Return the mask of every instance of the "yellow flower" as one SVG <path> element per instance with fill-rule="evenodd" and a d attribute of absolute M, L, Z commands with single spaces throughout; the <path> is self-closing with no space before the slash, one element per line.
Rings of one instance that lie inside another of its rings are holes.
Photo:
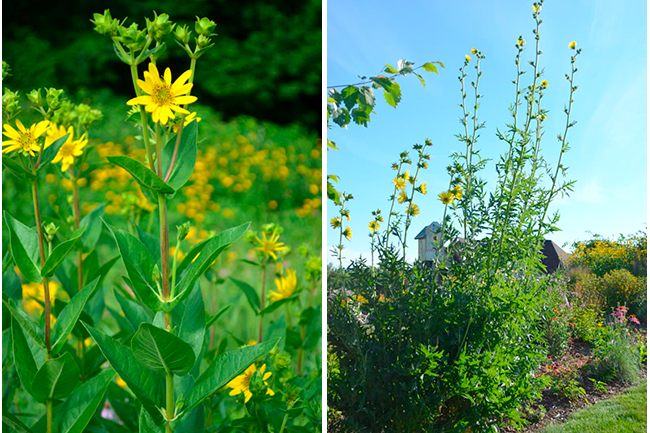
<path fill-rule="evenodd" d="M 66 134 L 70 134 L 67 140 L 72 140 L 74 132 L 72 125 L 67 129 L 62 125 L 57 125 L 53 123 L 50 123 L 50 127 L 47 129 L 47 133 L 45 139 L 45 143 L 44 148 L 49 147 L 53 142 L 66 135 Z"/>
<path fill-rule="evenodd" d="M 472 55 L 476 55 L 478 52 L 478 50 L 476 48 L 472 47 L 471 52 Z"/>
<path fill-rule="evenodd" d="M 330 224 L 333 229 L 339 228 L 341 225 L 341 218 L 337 217 L 335 217 L 331 219 Z"/>
<path fill-rule="evenodd" d="M 362 304 L 368 303 L 368 301 L 365 297 L 360 294 L 353 298 L 359 303 Z"/>
<path fill-rule="evenodd" d="M 380 227 L 379 222 L 375 220 L 370 222 L 369 223 L 369 228 L 371 232 L 376 233 L 377 233 Z"/>
<path fill-rule="evenodd" d="M 18 149 L 22 152 L 28 153 L 33 156 L 39 151 L 40 147 L 36 142 L 38 138 L 46 132 L 51 122 L 45 120 L 35 124 L 31 125 L 29 129 L 26 129 L 20 120 L 16 119 L 17 130 L 8 124 L 3 124 L 4 130 L 3 134 L 10 139 L 2 142 L 2 153 L 8 153 Z"/>
<path fill-rule="evenodd" d="M 59 150 L 56 156 L 52 159 L 52 163 L 62 162 L 61 172 L 65 172 L 74 163 L 75 157 L 80 157 L 83 153 L 82 149 L 87 145 L 88 141 L 85 133 L 77 140 L 72 140 L 72 126 L 69 129 L 70 134 Z"/>
<path fill-rule="evenodd" d="M 343 231 L 343 235 L 346 239 L 350 240 L 352 236 L 352 231 L 350 227 L 349 226 L 344 229 Z"/>
<path fill-rule="evenodd" d="M 426 187 L 426 182 L 423 182 L 417 189 L 421 194 L 426 195 L 427 192 Z"/>
<path fill-rule="evenodd" d="M 517 45 L 520 47 L 526 46 L 525 45 L 526 43 L 524 39 L 520 37 L 517 41 Z"/>
<path fill-rule="evenodd" d="M 250 390 L 250 381 L 257 369 L 254 363 L 246 369 L 244 373 L 236 377 L 225 386 L 233 389 L 229 394 L 231 396 L 235 396 L 244 393 L 245 397 L 245 404 L 249 401 L 252 396 L 252 392 Z M 265 372 L 266 365 L 264 363 L 259 370 L 259 374 L 262 375 L 262 382 L 268 387 L 267 380 L 273 374 L 270 372 Z M 266 394 L 272 396 L 276 393 L 270 388 L 267 388 Z"/>
<path fill-rule="evenodd" d="M 443 204 L 446 204 L 453 203 L 454 199 L 454 195 L 452 192 L 448 191 L 442 191 L 438 196 L 440 200 Z"/>
<path fill-rule="evenodd" d="M 192 113 L 186 116 L 184 121 L 184 125 L 183 126 L 185 127 L 195 120 L 196 120 L 198 124 L 202 119 L 200 117 L 196 117 L 197 113 L 196 112 L 192 112 Z M 179 129 L 179 124 L 177 124 L 173 126 L 173 133 L 177 133 Z"/>
<path fill-rule="evenodd" d="M 126 388 L 128 386 L 124 380 L 120 377 L 118 376 L 116 379 L 116 383 L 119 387 L 124 388 Z"/>
<path fill-rule="evenodd" d="M 543 88 L 543 89 L 547 87 L 548 87 L 548 81 L 546 80 L 542 80 L 542 82 L 540 84 L 541 88 Z"/>
<path fill-rule="evenodd" d="M 567 46 L 571 49 L 575 50 L 576 48 L 576 43 L 577 42 L 573 41 Z"/>
<path fill-rule="evenodd" d="M 541 8 L 541 6 L 536 3 L 534 3 L 532 7 L 534 12 L 539 12 Z"/>
<path fill-rule="evenodd" d="M 395 177 L 394 180 L 395 185 L 398 190 L 402 190 L 404 189 L 406 184 L 404 179 L 401 177 Z"/>
<path fill-rule="evenodd" d="M 418 205 L 412 202 L 406 210 L 407 215 L 416 216 L 418 215 L 420 211 Z"/>
<path fill-rule="evenodd" d="M 471 61 L 473 59 L 468 55 L 466 55 L 465 58 L 467 62 Z"/>
<path fill-rule="evenodd" d="M 166 125 L 169 118 L 175 119 L 174 111 L 179 113 L 190 114 L 188 110 L 184 109 L 179 105 L 189 104 L 196 101 L 197 97 L 188 95 L 194 84 L 186 82 L 190 79 L 192 73 L 191 70 L 184 72 L 172 85 L 172 75 L 170 69 L 166 68 L 162 80 L 158 70 L 154 64 L 150 62 L 148 71 L 144 72 L 144 81 L 138 79 L 137 84 L 146 94 L 127 101 L 127 105 L 144 105 L 147 112 L 152 113 L 152 121 Z"/>
<path fill-rule="evenodd" d="M 23 306 L 28 313 L 36 311 L 40 312 L 43 308 L 44 298 L 44 288 L 42 283 L 35 283 L 31 282 L 22 285 Z M 58 290 L 60 286 L 57 282 L 50 280 L 48 284 L 50 303 L 53 304 Z"/>
<path fill-rule="evenodd" d="M 463 195 L 463 193 L 462 189 L 460 185 L 456 185 L 450 192 L 454 195 L 455 199 L 461 199 Z"/>
<path fill-rule="evenodd" d="M 255 249 L 264 253 L 271 257 L 275 260 L 277 260 L 276 252 L 284 250 L 288 248 L 284 243 L 277 242 L 279 238 L 280 234 L 273 234 L 267 240 L 266 233 L 263 233 L 263 240 L 256 236 L 256 241 L 260 244 Z"/>
<path fill-rule="evenodd" d="M 401 205 L 402 204 L 407 201 L 408 201 L 408 196 L 404 190 L 401 190 L 398 196 L 398 201 Z"/>
<path fill-rule="evenodd" d="M 287 270 L 287 277 L 275 278 L 275 284 L 278 292 L 272 291 L 270 293 L 270 297 L 273 302 L 288 298 L 292 296 L 295 290 L 297 284 L 296 271 L 294 270 Z"/>

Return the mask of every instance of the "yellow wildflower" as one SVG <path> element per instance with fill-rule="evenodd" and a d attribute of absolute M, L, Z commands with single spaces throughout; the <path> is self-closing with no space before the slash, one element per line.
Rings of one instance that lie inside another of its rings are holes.
<path fill-rule="evenodd" d="M 576 48 L 576 42 L 574 41 L 572 41 L 568 46 L 570 49 L 575 50 Z"/>
<path fill-rule="evenodd" d="M 236 377 L 225 386 L 233 389 L 229 394 L 231 396 L 235 396 L 244 393 L 246 403 L 251 399 L 252 393 L 250 390 L 250 381 L 252 377 L 257 370 L 256 365 L 254 363 L 246 369 L 244 373 Z M 268 387 L 267 380 L 273 374 L 270 372 L 265 372 L 266 366 L 264 363 L 259 370 L 259 374 L 262 375 L 262 382 Z M 266 394 L 272 396 L 276 393 L 270 388 L 267 388 Z"/>
<path fill-rule="evenodd" d="M 275 284 L 278 292 L 272 291 L 270 293 L 270 297 L 272 301 L 277 301 L 288 298 L 292 296 L 295 290 L 297 284 L 296 271 L 294 270 L 287 270 L 287 277 L 275 278 Z"/>
<path fill-rule="evenodd" d="M 4 130 L 3 134 L 10 139 L 2 142 L 2 153 L 7 153 L 19 150 L 22 152 L 28 153 L 33 156 L 39 151 L 40 147 L 36 142 L 38 138 L 46 132 L 50 124 L 50 121 L 42 121 L 36 124 L 32 124 L 29 129 L 26 129 L 20 120 L 16 119 L 17 130 L 8 124 L 3 125 Z"/>
<path fill-rule="evenodd" d="M 438 196 L 440 200 L 443 204 L 446 204 L 453 203 L 455 197 L 453 193 L 449 191 L 442 191 Z"/>
<path fill-rule="evenodd" d="M 407 215 L 413 216 L 417 216 L 420 212 L 419 208 L 416 203 L 411 203 L 407 209 L 406 210 Z"/>
<path fill-rule="evenodd" d="M 281 242 L 277 242 L 279 238 L 280 234 L 272 234 L 270 238 L 267 238 L 266 233 L 263 233 L 263 240 L 256 236 L 256 241 L 258 242 L 259 246 L 255 248 L 258 251 L 260 251 L 276 260 L 277 260 L 276 252 L 286 250 L 288 247 Z"/>
<path fill-rule="evenodd" d="M 451 191 L 451 192 L 454 196 L 455 199 L 461 199 L 463 195 L 463 193 L 462 189 L 460 185 L 456 185 Z"/>
<path fill-rule="evenodd" d="M 398 196 L 398 201 L 401 205 L 402 204 L 407 201 L 408 201 L 408 196 L 404 190 L 401 190 Z"/>
<path fill-rule="evenodd" d="M 380 227 L 379 222 L 376 220 L 369 222 L 369 228 L 371 232 L 376 233 L 377 233 Z"/>
<path fill-rule="evenodd" d="M 540 84 L 541 88 L 543 88 L 543 89 L 547 87 L 548 87 L 548 81 L 546 80 L 542 80 L 542 82 Z"/>
<path fill-rule="evenodd" d="M 520 37 L 517 41 L 517 45 L 520 47 L 526 46 L 525 45 L 526 43 L 524 39 Z"/>
<path fill-rule="evenodd" d="M 35 283 L 31 282 L 22 285 L 23 306 L 28 313 L 36 311 L 40 312 L 43 308 L 44 300 L 44 288 L 42 283 Z M 50 280 L 48 284 L 50 303 L 53 304 L 60 285 L 55 281 Z"/>
<path fill-rule="evenodd" d="M 87 145 L 88 141 L 85 133 L 77 140 L 72 140 L 72 127 L 69 128 L 70 134 L 65 142 L 59 150 L 56 156 L 52 159 L 52 163 L 62 162 L 61 171 L 64 172 L 74 163 L 75 157 L 80 157 L 83 153 L 83 148 Z"/>
<path fill-rule="evenodd" d="M 467 62 L 471 61 L 473 59 L 468 55 L 466 55 L 465 58 Z"/>
<path fill-rule="evenodd" d="M 539 4 L 535 3 L 534 3 L 532 7 L 534 12 L 536 12 L 536 13 L 540 11 L 541 7 Z"/>
<path fill-rule="evenodd" d="M 352 236 L 352 231 L 350 227 L 349 226 L 344 229 L 343 231 L 343 235 L 346 239 L 350 240 Z"/>
<path fill-rule="evenodd" d="M 417 191 L 421 193 L 421 194 L 426 195 L 427 192 L 426 187 L 426 182 L 424 182 L 415 190 L 419 190 Z"/>
<path fill-rule="evenodd" d="M 195 120 L 196 120 L 198 124 L 202 119 L 200 117 L 196 117 L 197 113 L 196 112 L 192 112 L 192 113 L 186 116 L 184 121 L 184 125 L 183 126 L 185 127 Z M 173 133 L 177 133 L 180 128 L 179 124 L 177 124 L 173 126 Z"/>
<path fill-rule="evenodd" d="M 190 104 L 196 101 L 198 97 L 187 95 L 192 90 L 193 84 L 187 82 L 190 78 L 192 73 L 191 70 L 185 71 L 172 85 L 172 75 L 170 69 L 166 68 L 162 79 L 156 66 L 150 62 L 148 71 L 143 72 L 145 80 L 137 80 L 138 87 L 143 90 L 146 94 L 127 101 L 127 105 L 144 105 L 147 112 L 152 113 L 152 121 L 166 125 L 169 119 L 175 119 L 174 111 L 179 113 L 190 114 L 188 110 L 184 109 L 180 105 Z"/>
<path fill-rule="evenodd" d="M 478 50 L 476 48 L 472 47 L 471 52 L 472 55 L 476 55 L 478 52 Z"/>
<path fill-rule="evenodd" d="M 341 218 L 337 217 L 335 217 L 331 219 L 330 224 L 333 229 L 339 228 L 341 225 Z"/>
<path fill-rule="evenodd" d="M 401 177 L 397 177 L 395 178 L 394 179 L 395 186 L 398 190 L 402 190 L 404 189 L 406 184 L 404 179 Z"/>

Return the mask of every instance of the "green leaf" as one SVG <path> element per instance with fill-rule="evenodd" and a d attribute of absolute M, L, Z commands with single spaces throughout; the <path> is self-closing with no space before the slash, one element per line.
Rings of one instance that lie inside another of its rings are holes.
<path fill-rule="evenodd" d="M 355 86 L 349 86 L 344 88 L 342 92 L 343 97 L 343 101 L 347 109 L 350 110 L 355 106 L 357 102 L 357 98 L 359 97 L 359 89 Z"/>
<path fill-rule="evenodd" d="M 365 109 L 364 105 L 367 106 L 374 107 L 375 103 L 374 90 L 372 87 L 364 86 L 359 88 L 358 102 L 361 107 Z"/>
<path fill-rule="evenodd" d="M 146 247 L 140 240 L 128 233 L 119 229 L 113 228 L 107 224 L 116 241 L 121 256 L 128 274 L 131 285 L 139 299 L 148 307 L 153 311 L 157 311 L 161 310 L 163 305 L 159 296 L 158 291 L 153 281 L 152 277 L 154 270 L 154 262 L 149 251 Z"/>
<path fill-rule="evenodd" d="M 191 293 L 185 303 L 181 321 L 178 330 L 178 336 L 185 342 L 191 346 L 197 360 L 200 362 L 200 356 L 204 339 L 206 324 L 206 320 L 205 307 L 200 286 L 197 281 Z M 182 304 L 177 307 L 178 309 Z"/>
<path fill-rule="evenodd" d="M 2 415 L 2 419 L 3 425 L 7 424 L 6 425 L 11 428 L 13 432 L 20 433 L 33 433 L 30 429 L 18 419 L 18 417 L 11 413 L 4 411 Z M 4 427 L 3 430 L 4 432 Z"/>
<path fill-rule="evenodd" d="M 100 279 L 100 285 L 112 267 L 117 261 L 121 256 L 116 256 L 109 260 L 98 268 L 89 270 L 88 275 L 87 273 L 86 281 L 90 280 L 91 281 L 99 277 Z"/>
<path fill-rule="evenodd" d="M 7 368 L 12 365 L 14 361 L 13 356 L 13 342 L 11 336 L 12 331 L 11 328 L 11 316 L 9 313 L 5 313 L 9 318 L 9 328 L 2 331 L 2 366 L 3 370 Z"/>
<path fill-rule="evenodd" d="M 27 180 L 31 181 L 37 177 L 26 170 L 17 162 L 13 159 L 3 156 L 2 161 L 3 166 L 7 169 L 13 174 L 20 179 Z"/>
<path fill-rule="evenodd" d="M 424 70 L 428 72 L 433 72 L 437 74 L 438 74 L 438 72 L 437 68 L 433 63 L 429 62 L 428 62 L 423 65 Z"/>
<path fill-rule="evenodd" d="M 230 305 L 228 305 L 223 308 L 217 313 L 209 319 L 207 320 L 206 324 L 206 328 L 210 327 L 214 322 L 230 308 Z"/>
<path fill-rule="evenodd" d="M 156 425 L 152 419 L 148 412 L 141 408 L 139 419 L 139 433 L 163 433 L 164 429 Z"/>
<path fill-rule="evenodd" d="M 46 166 L 50 163 L 52 159 L 56 156 L 60 149 L 66 141 L 69 135 L 69 133 L 61 137 L 48 146 L 47 148 L 43 150 L 40 160 L 39 164 L 35 169 L 39 170 Z"/>
<path fill-rule="evenodd" d="M 57 355 L 66 342 L 69 335 L 72 331 L 80 316 L 88 300 L 94 295 L 98 288 L 99 278 L 96 278 L 94 281 L 88 284 L 71 299 L 61 312 L 52 330 L 52 341 L 55 341 L 52 345 L 51 351 L 53 355 Z"/>
<path fill-rule="evenodd" d="M 132 326 L 134 330 L 138 328 L 141 323 L 150 323 L 153 318 L 151 312 L 147 310 L 139 304 L 127 298 L 117 291 L 115 291 L 115 296 L 123 311 L 126 318 Z"/>
<path fill-rule="evenodd" d="M 227 352 L 217 357 L 197 380 L 186 398 L 186 406 L 184 412 L 188 412 L 200 403 L 204 399 L 224 386 L 237 376 L 241 374 L 254 362 L 258 359 L 266 355 L 278 343 L 278 339 L 273 340 L 252 346 L 244 347 L 234 351 Z"/>
<path fill-rule="evenodd" d="M 231 277 L 230 279 L 237 285 L 239 289 L 243 292 L 247 299 L 249 304 L 255 313 L 255 314 L 259 314 L 260 310 L 260 300 L 259 296 L 254 288 L 247 283 L 239 280 L 237 280 Z"/>
<path fill-rule="evenodd" d="M 390 92 L 385 90 L 384 93 L 385 99 L 388 104 L 393 107 L 396 108 L 401 100 L 401 88 L 397 82 L 393 82 L 391 88 Z"/>
<path fill-rule="evenodd" d="M 42 281 L 38 265 L 39 261 L 38 259 L 39 253 L 38 239 L 36 230 L 25 225 L 12 217 L 9 213 L 4 211 L 4 218 L 10 233 L 10 247 L 12 255 L 22 275 L 29 281 L 39 283 Z"/>
<path fill-rule="evenodd" d="M 123 168 L 132 175 L 135 181 L 145 188 L 153 191 L 168 194 L 175 193 L 174 189 L 167 184 L 149 169 L 139 162 L 131 158 L 124 156 L 110 156 L 106 158 L 111 162 Z"/>
<path fill-rule="evenodd" d="M 281 306 L 288 302 L 294 301 L 294 300 L 298 299 L 298 295 L 294 295 L 294 296 L 276 301 L 272 303 L 261 311 L 260 311 L 259 315 L 264 315 L 272 312 L 279 308 Z"/>
<path fill-rule="evenodd" d="M 181 262 L 177 266 L 177 280 L 181 278 L 183 273 L 187 267 L 191 264 L 198 255 L 207 244 L 210 239 L 205 239 L 192 247 L 188 252 Z"/>
<path fill-rule="evenodd" d="M 90 379 L 77 388 L 67 400 L 59 411 L 59 427 L 57 431 L 61 433 L 82 433 L 99 406 L 103 403 L 106 390 L 114 377 L 116 373 L 111 369 L 103 371 L 98 375 Z"/>
<path fill-rule="evenodd" d="M 156 372 L 152 372 L 140 364 L 134 356 L 130 348 L 121 344 L 112 338 L 88 325 L 85 325 L 87 329 L 112 367 L 122 379 L 126 382 L 130 389 L 144 408 L 158 425 L 162 424 L 164 420 L 157 407 L 164 407 L 165 401 L 165 380 L 164 376 Z"/>
<path fill-rule="evenodd" d="M 25 332 L 30 336 L 37 345 L 43 349 L 47 348 L 46 347 L 42 336 L 36 328 L 36 325 L 27 317 L 26 313 L 15 306 L 14 302 L 11 299 L 7 298 L 2 301 L 4 306 L 8 309 L 12 317 L 16 320 L 23 330 Z"/>
<path fill-rule="evenodd" d="M 47 360 L 43 365 L 36 373 L 32 382 L 32 395 L 36 401 L 43 403 L 48 399 L 62 399 L 70 395 L 76 386 L 79 380 L 79 369 L 71 354 L 67 352 L 59 358 Z"/>
<path fill-rule="evenodd" d="M 90 213 L 82 218 L 80 222 L 80 227 L 86 227 L 86 229 L 82 235 L 83 251 L 86 252 L 92 251 L 95 247 L 101 235 L 102 229 L 102 225 L 101 216 L 103 215 L 106 203 L 101 203 L 93 208 Z"/>
<path fill-rule="evenodd" d="M 189 295 L 189 290 L 203 273 L 208 269 L 216 258 L 225 248 L 238 239 L 247 231 L 251 223 L 246 223 L 241 225 L 224 231 L 208 240 L 197 259 L 189 265 L 186 271 L 177 284 L 175 293 L 177 294 L 172 302 L 165 304 L 165 311 L 171 311 L 175 306 Z"/>
<path fill-rule="evenodd" d="M 387 73 L 391 73 L 395 74 L 400 73 L 394 67 L 389 64 L 386 64 L 386 68 L 383 70 Z"/>
<path fill-rule="evenodd" d="M 189 179 L 194 169 L 197 155 L 197 142 L 198 126 L 196 121 L 192 121 L 190 124 L 183 128 L 176 159 L 174 165 L 171 175 L 167 180 L 167 184 L 177 191 L 183 187 Z M 162 151 L 162 165 L 166 177 L 168 167 L 169 167 L 176 142 L 177 135 L 174 135 L 165 146 Z"/>
<path fill-rule="evenodd" d="M 425 81 L 421 75 L 413 71 L 414 74 L 418 77 L 420 81 L 424 88 L 425 87 L 426 89 L 426 85 Z"/>
<path fill-rule="evenodd" d="M 146 232 L 136 225 L 135 226 L 138 237 L 145 247 L 146 247 L 155 263 L 160 267 L 161 265 L 161 261 L 160 240 L 155 236 Z"/>
<path fill-rule="evenodd" d="M 75 242 L 79 239 L 85 230 L 85 226 L 84 226 L 74 232 L 72 238 L 63 242 L 56 246 L 45 262 L 41 270 L 41 276 L 46 277 L 52 276 L 58 267 L 60 265 L 67 255 L 74 247 Z"/>
<path fill-rule="evenodd" d="M 194 364 L 196 359 L 194 352 L 191 346 L 187 343 L 171 333 L 148 323 L 142 323 L 140 327 L 131 340 L 131 347 L 134 355 L 142 365 L 151 370 L 160 373 L 183 375 L 187 374 Z"/>
<path fill-rule="evenodd" d="M 31 396 L 32 393 L 31 382 L 37 371 L 37 366 L 22 329 L 15 320 L 12 320 L 11 333 L 13 345 L 14 360 L 14 364 L 20 380 L 24 387 Z"/>

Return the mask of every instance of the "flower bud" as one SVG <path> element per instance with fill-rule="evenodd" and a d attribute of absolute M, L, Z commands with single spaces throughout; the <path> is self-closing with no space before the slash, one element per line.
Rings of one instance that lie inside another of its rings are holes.
<path fill-rule="evenodd" d="M 118 29 L 120 36 L 116 39 L 133 51 L 137 51 L 143 49 L 146 44 L 147 37 L 146 36 L 146 30 L 138 30 L 138 26 L 137 23 L 133 23 L 130 27 L 126 28 L 121 25 Z"/>
<path fill-rule="evenodd" d="M 108 33 L 111 36 L 116 36 L 119 24 L 119 20 L 113 19 L 108 9 L 106 9 L 103 15 L 97 13 L 93 14 L 94 20 L 90 20 L 95 26 L 94 30 L 100 34 L 104 35 Z"/>
<path fill-rule="evenodd" d="M 273 361 L 273 365 L 276 370 L 279 370 L 289 368 L 291 362 L 291 358 L 289 354 L 287 353 L 282 352 L 272 357 Z"/>
<path fill-rule="evenodd" d="M 20 111 L 20 107 L 19 103 L 20 99 L 18 92 L 13 92 L 6 88 L 5 87 L 2 99 L 2 105 L 3 111 L 10 117 L 14 117 L 12 116 Z"/>
<path fill-rule="evenodd" d="M 11 75 L 10 72 L 11 69 L 8 63 L 4 61 L 2 61 L 2 78 L 3 80 L 6 76 L 10 76 Z"/>
<path fill-rule="evenodd" d="M 189 30 L 188 26 L 184 25 L 185 26 L 176 26 L 174 33 L 174 38 L 180 43 L 184 45 L 188 44 L 190 40 L 191 35 L 191 31 Z"/>
<path fill-rule="evenodd" d="M 45 226 L 45 231 L 47 239 L 48 242 L 52 242 L 53 239 L 59 228 L 53 223 L 51 222 Z"/>
<path fill-rule="evenodd" d="M 213 32 L 217 24 L 209 19 L 205 17 L 200 19 L 196 16 L 197 20 L 195 26 L 195 31 L 200 35 L 206 36 L 210 36 Z"/>
<path fill-rule="evenodd" d="M 185 239 L 185 238 L 189 232 L 191 225 L 189 221 L 186 221 L 186 222 L 177 227 L 177 236 L 179 240 L 181 240 Z"/>
<path fill-rule="evenodd" d="M 32 103 L 40 107 L 44 106 L 44 101 L 41 93 L 41 89 L 39 88 L 40 89 L 35 89 L 30 92 L 27 96 L 28 100 Z"/>
<path fill-rule="evenodd" d="M 71 226 L 75 223 L 75 220 L 73 216 L 72 215 L 68 215 L 70 216 L 66 217 L 66 223 Z"/>
<path fill-rule="evenodd" d="M 263 380 L 262 375 L 258 370 L 252 376 L 250 380 L 249 387 L 250 391 L 255 395 L 262 395 L 266 394 L 267 388 Z"/>
<path fill-rule="evenodd" d="M 248 243 L 255 244 L 256 242 L 257 234 L 253 231 L 249 230 L 244 234 L 244 238 Z"/>
<path fill-rule="evenodd" d="M 52 110 L 58 110 L 61 106 L 61 96 L 65 91 L 62 89 L 46 88 L 46 100 L 48 107 Z"/>
<path fill-rule="evenodd" d="M 169 19 L 169 14 L 164 13 L 158 16 L 154 10 L 154 18 L 151 22 L 146 18 L 147 29 L 150 36 L 155 40 L 159 42 L 168 34 L 170 34 L 173 29 L 174 25 Z"/>
<path fill-rule="evenodd" d="M 206 36 L 200 34 L 196 40 L 197 46 L 199 49 L 203 49 L 209 47 L 212 43 L 210 38 Z"/>

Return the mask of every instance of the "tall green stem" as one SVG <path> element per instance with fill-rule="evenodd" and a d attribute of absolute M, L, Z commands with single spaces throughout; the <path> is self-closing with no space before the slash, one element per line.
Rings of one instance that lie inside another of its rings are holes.
<path fill-rule="evenodd" d="M 73 206 L 74 224 L 75 230 L 78 230 L 80 226 L 80 207 L 79 188 L 77 182 L 77 178 L 74 174 L 72 168 L 69 169 L 70 173 L 73 184 Z M 78 283 L 77 281 L 79 291 L 83 289 L 83 264 L 82 249 L 77 250 L 77 265 Z"/>
<path fill-rule="evenodd" d="M 148 162 L 151 169 L 155 171 L 153 157 L 151 148 L 150 144 L 148 124 L 147 118 L 144 106 L 140 105 L 139 104 L 139 108 L 141 116 L 141 124 L 143 136 L 143 140 L 145 145 Z M 132 79 L 136 95 L 141 96 L 141 92 L 137 83 L 138 78 L 137 65 L 133 64 L 130 67 Z M 160 159 L 160 155 L 158 153 L 156 158 Z"/>
<path fill-rule="evenodd" d="M 261 312 L 264 308 L 265 297 L 266 275 L 266 258 L 262 263 L 262 281 L 260 307 Z M 264 315 L 260 314 L 259 328 L 258 337 L 258 343 L 262 343 L 263 339 L 263 316 Z"/>

